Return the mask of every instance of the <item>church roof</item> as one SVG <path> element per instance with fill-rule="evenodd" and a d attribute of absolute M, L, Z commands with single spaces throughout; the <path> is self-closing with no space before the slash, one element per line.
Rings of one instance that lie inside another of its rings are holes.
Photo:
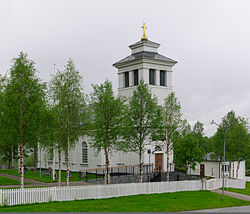
<path fill-rule="evenodd" d="M 144 44 L 148 45 L 153 46 L 158 46 L 159 48 L 160 44 L 159 43 L 153 42 L 149 40 L 141 40 L 129 46 L 129 48 L 132 48 L 139 45 L 146 45 Z"/>
<path fill-rule="evenodd" d="M 119 64 L 131 61 L 138 59 L 144 58 L 153 59 L 161 61 L 169 62 L 173 63 L 177 63 L 177 61 L 171 59 L 160 54 L 153 52 L 152 52 L 143 51 L 139 52 L 132 54 L 129 56 L 128 56 L 121 60 L 113 64 L 113 66 L 115 66 Z"/>

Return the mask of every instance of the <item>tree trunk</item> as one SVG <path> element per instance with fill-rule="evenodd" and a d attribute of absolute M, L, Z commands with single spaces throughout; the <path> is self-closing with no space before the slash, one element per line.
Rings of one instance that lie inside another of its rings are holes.
<path fill-rule="evenodd" d="M 18 144 L 17 158 L 17 166 L 18 174 L 22 173 L 21 172 L 20 158 L 20 144 Z"/>
<path fill-rule="evenodd" d="M 167 163 L 166 168 L 167 166 L 166 173 L 166 180 L 169 181 L 169 151 L 170 153 L 169 148 L 169 144 L 167 144 L 166 153 L 167 159 Z"/>
<path fill-rule="evenodd" d="M 240 158 L 238 158 L 236 172 L 236 179 L 238 179 L 238 173 L 240 165 Z"/>
<path fill-rule="evenodd" d="M 69 135 L 68 133 L 67 139 L 68 143 L 67 144 L 67 172 L 66 185 L 69 186 L 69 182 L 70 174 L 69 176 L 70 172 L 69 174 L 70 162 L 69 157 L 70 153 L 69 155 L 70 151 L 70 144 L 69 139 Z"/>
<path fill-rule="evenodd" d="M 10 169 L 13 169 L 14 167 L 14 149 L 12 144 L 11 156 L 11 160 Z"/>
<path fill-rule="evenodd" d="M 231 160 L 229 163 L 229 178 L 231 178 Z"/>
<path fill-rule="evenodd" d="M 58 180 L 58 184 L 60 187 L 61 183 L 61 150 L 62 149 L 58 148 L 58 152 L 59 164 Z"/>
<path fill-rule="evenodd" d="M 139 182 L 142 183 L 143 179 L 143 169 L 142 156 L 142 152 L 140 148 L 139 157 Z"/>
<path fill-rule="evenodd" d="M 24 188 L 24 170 L 23 159 L 24 153 L 23 155 L 24 149 L 24 145 L 23 140 L 24 142 L 23 135 L 23 110 L 21 105 L 20 112 L 20 122 L 19 127 L 20 135 L 19 139 L 20 147 L 20 165 L 21 169 L 20 182 L 20 187 L 23 188 Z"/>
<path fill-rule="evenodd" d="M 12 163 L 13 158 L 13 154 L 12 149 L 10 152 L 9 150 L 8 161 L 8 169 L 11 169 L 13 165 L 13 161 Z"/>
<path fill-rule="evenodd" d="M 110 178 L 109 165 L 109 161 L 108 152 L 107 148 L 104 149 L 105 153 L 106 165 L 105 164 L 106 169 L 105 174 L 105 184 L 109 184 L 110 182 Z"/>
<path fill-rule="evenodd" d="M 38 150 L 36 145 L 34 148 L 34 158 L 33 165 L 35 171 L 37 168 L 38 154 Z"/>
<path fill-rule="evenodd" d="M 233 162 L 233 178 L 235 178 L 234 173 L 234 168 L 235 162 Z"/>
<path fill-rule="evenodd" d="M 10 169 L 11 161 L 12 157 L 11 159 L 11 152 L 10 150 L 8 157 L 8 169 Z"/>
<path fill-rule="evenodd" d="M 53 147 L 53 161 L 52 174 L 52 179 L 54 182 L 55 178 L 55 150 Z"/>
<path fill-rule="evenodd" d="M 21 144 L 20 147 L 20 165 L 21 169 L 20 182 L 20 187 L 23 188 L 24 188 L 24 170 L 23 159 L 24 161 L 23 154 L 23 144 Z"/>

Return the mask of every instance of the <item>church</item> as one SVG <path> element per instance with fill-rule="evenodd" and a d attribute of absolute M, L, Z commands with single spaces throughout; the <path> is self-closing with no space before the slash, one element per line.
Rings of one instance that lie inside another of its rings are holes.
<path fill-rule="evenodd" d="M 129 46 L 131 54 L 115 63 L 113 65 L 118 71 L 118 91 L 119 95 L 124 96 L 128 98 L 132 96 L 133 92 L 141 79 L 143 80 L 149 87 L 153 95 L 157 97 L 159 105 L 162 105 L 165 99 L 172 90 L 172 68 L 178 62 L 158 53 L 159 43 L 148 40 L 145 30 L 147 29 L 144 23 L 142 27 L 143 31 L 143 35 L 139 41 Z M 105 168 L 105 158 L 104 151 L 97 152 L 97 151 L 91 148 L 91 139 L 86 136 L 80 138 L 74 149 L 71 149 L 70 156 L 70 171 L 75 171 L 99 168 Z M 166 155 L 164 145 L 160 142 L 152 142 L 144 149 L 143 162 L 145 164 L 153 164 L 153 167 L 158 166 L 161 171 L 166 171 Z M 135 165 L 139 164 L 139 160 L 138 154 L 132 152 L 126 153 L 117 150 L 110 158 L 110 167 L 120 166 Z M 53 165 L 57 171 L 59 165 L 57 152 L 49 153 L 45 151 L 40 151 L 38 157 L 38 167 L 45 168 L 53 167 Z M 169 171 L 174 171 L 173 162 L 173 152 L 171 152 L 169 157 L 170 163 L 170 167 Z M 66 157 L 64 153 L 62 156 L 62 170 L 66 170 Z"/>

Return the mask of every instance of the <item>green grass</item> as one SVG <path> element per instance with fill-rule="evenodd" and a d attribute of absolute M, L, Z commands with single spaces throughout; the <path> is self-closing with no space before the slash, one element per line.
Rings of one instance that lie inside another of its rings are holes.
<path fill-rule="evenodd" d="M 6 207 L 0 208 L 0 212 L 169 212 L 191 210 L 205 209 L 214 208 L 235 206 L 239 206 L 250 205 L 250 202 L 237 199 L 225 196 L 224 202 L 221 198 L 221 195 L 212 192 L 206 191 L 192 191 L 186 192 L 166 193 L 162 194 L 140 195 L 106 199 L 86 200 L 77 201 L 57 202 L 43 203 L 39 204 L 25 205 L 19 205 L 10 207 Z"/>
<path fill-rule="evenodd" d="M 0 185 L 18 185 L 21 183 L 17 180 L 16 180 L 8 178 L 1 176 L 0 177 Z"/>
<path fill-rule="evenodd" d="M 250 182 L 246 182 L 246 186 L 245 189 L 239 189 L 229 188 L 225 188 L 225 190 L 229 191 L 243 194 L 250 195 Z"/>
<path fill-rule="evenodd" d="M 18 185 L 20 184 L 20 181 L 18 180 L 7 178 L 3 176 L 0 176 L 0 186 L 16 185 Z M 25 182 L 23 183 L 26 185 L 31 183 Z"/>
<path fill-rule="evenodd" d="M 25 174 L 24 176 L 27 178 L 28 178 L 39 181 L 46 183 L 58 182 L 58 180 L 53 181 L 51 175 L 42 175 L 40 179 L 40 173 L 38 169 L 36 175 L 35 173 L 34 175 L 32 170 L 28 170 Z M 2 171 L 0 168 L 0 173 L 4 173 L 13 175 L 18 176 L 20 176 L 17 171 L 18 170 L 8 169 L 4 170 L 6 171 Z M 70 179 L 70 181 L 80 181 L 79 173 L 77 172 L 71 172 L 69 173 L 73 176 Z M 61 180 L 62 182 L 66 182 L 66 172 L 64 171 L 62 171 L 62 175 Z M 96 177 L 96 176 L 92 174 L 88 174 L 88 179 L 95 179 Z M 58 171 L 57 174 L 58 176 Z M 100 177 L 99 175 L 98 177 Z M 82 178 L 81 180 L 83 180 Z"/>

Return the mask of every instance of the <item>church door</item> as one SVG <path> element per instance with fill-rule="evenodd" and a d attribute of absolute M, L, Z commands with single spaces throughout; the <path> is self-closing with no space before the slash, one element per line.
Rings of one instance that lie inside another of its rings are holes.
<path fill-rule="evenodd" d="M 200 175 L 201 177 L 205 177 L 205 168 L 204 164 L 200 164 Z"/>
<path fill-rule="evenodd" d="M 155 154 L 155 168 L 160 171 L 162 171 L 163 167 L 162 168 L 163 162 L 163 154 L 161 153 L 157 154 Z"/>

